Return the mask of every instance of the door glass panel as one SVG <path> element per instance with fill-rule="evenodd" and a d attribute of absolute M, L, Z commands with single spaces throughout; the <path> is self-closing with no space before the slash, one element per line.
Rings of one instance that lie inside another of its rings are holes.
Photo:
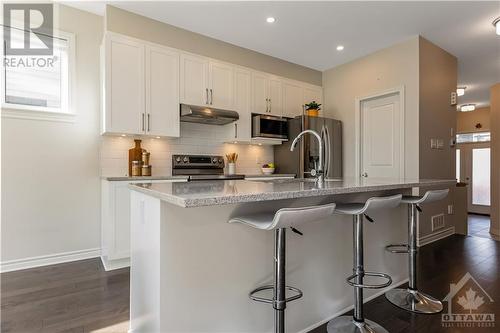
<path fill-rule="evenodd" d="M 472 150 L 472 205 L 479 205 L 490 206 L 490 148 L 480 148 Z"/>
<path fill-rule="evenodd" d="M 460 149 L 457 149 L 456 152 L 456 176 L 457 182 L 460 182 L 460 164 L 461 160 Z"/>

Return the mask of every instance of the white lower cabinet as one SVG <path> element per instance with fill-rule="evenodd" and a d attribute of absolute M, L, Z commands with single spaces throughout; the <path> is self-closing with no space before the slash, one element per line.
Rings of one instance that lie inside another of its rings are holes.
<path fill-rule="evenodd" d="M 130 266 L 130 190 L 127 186 L 132 183 L 176 182 L 185 180 L 127 181 L 114 181 L 102 180 L 101 185 L 101 260 L 106 271 Z"/>

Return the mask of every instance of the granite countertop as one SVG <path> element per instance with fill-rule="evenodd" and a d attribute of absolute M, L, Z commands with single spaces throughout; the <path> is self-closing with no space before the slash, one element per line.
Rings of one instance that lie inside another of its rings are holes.
<path fill-rule="evenodd" d="M 319 196 L 392 190 L 431 186 L 440 187 L 450 187 L 456 185 L 456 180 L 440 180 L 406 179 L 402 180 L 355 178 L 350 178 L 339 181 L 328 181 L 321 185 L 311 180 L 297 179 L 257 180 L 226 180 L 141 184 L 129 184 L 130 189 L 140 192 L 181 207 L 195 207 L 242 203 L 246 203 Z"/>
<path fill-rule="evenodd" d="M 188 176 L 130 176 L 132 177 L 126 176 L 117 176 L 113 177 L 103 176 L 102 179 L 110 181 L 133 181 L 154 180 L 188 180 Z"/>

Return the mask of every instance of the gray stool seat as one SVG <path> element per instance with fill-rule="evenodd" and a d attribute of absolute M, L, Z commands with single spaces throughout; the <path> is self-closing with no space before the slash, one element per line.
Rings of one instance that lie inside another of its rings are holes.
<path fill-rule="evenodd" d="M 285 333 L 285 315 L 286 303 L 301 298 L 303 294 L 301 290 L 285 285 L 286 241 L 286 228 L 290 227 L 294 230 L 294 228 L 302 224 L 327 218 L 333 215 L 336 205 L 333 203 L 324 205 L 294 208 L 283 208 L 274 213 L 259 213 L 233 217 L 228 221 L 231 223 L 240 223 L 255 228 L 263 230 L 275 230 L 275 251 L 273 260 L 274 264 L 274 281 L 273 285 L 262 286 L 250 291 L 249 296 L 252 300 L 272 304 L 274 311 L 274 333 Z M 262 297 L 255 295 L 260 291 L 273 290 L 273 298 Z M 288 290 L 296 293 L 292 296 L 286 297 L 286 290 Z"/>
<path fill-rule="evenodd" d="M 369 221 L 373 223 L 373 219 L 365 214 L 378 210 L 395 208 L 401 203 L 402 194 L 397 195 L 382 197 L 373 197 L 369 199 L 364 203 L 354 203 L 338 204 L 334 213 L 349 215 L 353 215 L 353 253 L 354 259 L 353 274 L 346 279 L 347 283 L 354 287 L 354 313 L 352 317 L 348 316 L 342 316 L 335 318 L 328 323 L 327 330 L 330 333 L 360 333 L 364 332 L 381 333 L 387 333 L 387 330 L 378 324 L 364 318 L 363 309 L 363 288 L 377 289 L 389 286 L 392 282 L 391 277 L 384 273 L 364 271 L 363 238 L 363 216 L 366 216 Z M 366 276 L 376 277 L 386 279 L 386 282 L 377 284 L 367 284 L 362 281 Z"/>
<path fill-rule="evenodd" d="M 409 286 L 407 289 L 397 288 L 390 290 L 385 293 L 386 298 L 393 304 L 401 308 L 411 312 L 429 314 L 438 313 L 442 311 L 443 307 L 442 303 L 433 297 L 418 291 L 417 286 L 417 243 L 417 211 L 422 211 L 419 205 L 437 201 L 444 199 L 448 195 L 449 189 L 442 189 L 440 190 L 432 190 L 428 191 L 422 196 L 404 196 L 402 202 L 408 205 L 408 244 L 394 244 L 386 246 L 386 250 L 392 253 L 403 253 L 408 254 Z"/>

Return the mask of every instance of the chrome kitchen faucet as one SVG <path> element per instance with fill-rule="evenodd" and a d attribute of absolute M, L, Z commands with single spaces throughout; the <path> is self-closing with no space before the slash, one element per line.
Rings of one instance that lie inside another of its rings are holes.
<path fill-rule="evenodd" d="M 290 148 L 290 151 L 294 151 L 295 148 L 300 138 L 307 133 L 312 134 L 318 140 L 319 148 L 319 159 L 317 169 L 312 169 L 311 171 L 311 175 L 316 178 L 317 182 L 322 183 L 324 180 L 323 155 L 324 157 L 324 145 L 325 147 L 323 140 L 319 134 L 316 131 L 308 129 L 310 130 L 305 130 L 299 133 L 295 139 L 293 141 Z"/>

